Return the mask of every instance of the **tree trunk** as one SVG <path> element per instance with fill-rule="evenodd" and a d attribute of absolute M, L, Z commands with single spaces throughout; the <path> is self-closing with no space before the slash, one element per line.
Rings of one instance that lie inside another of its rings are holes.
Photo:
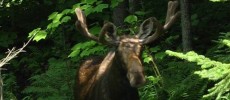
<path fill-rule="evenodd" d="M 119 5 L 114 8 L 113 15 L 113 21 L 116 26 L 124 27 L 124 20 L 125 18 L 128 14 L 128 0 L 123 0 L 123 2 L 120 2 Z"/>
<path fill-rule="evenodd" d="M 133 14 L 137 11 L 140 10 L 141 6 L 141 0 L 129 0 L 129 11 L 132 15 Z"/>
<path fill-rule="evenodd" d="M 181 15 L 182 31 L 182 39 L 183 51 L 186 52 L 192 50 L 192 42 L 191 38 L 192 40 L 191 29 L 190 14 L 190 7 L 189 0 L 180 0 Z"/>

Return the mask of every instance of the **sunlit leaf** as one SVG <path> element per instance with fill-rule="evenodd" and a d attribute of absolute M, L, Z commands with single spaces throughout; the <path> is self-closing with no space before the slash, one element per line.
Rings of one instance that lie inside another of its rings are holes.
<path fill-rule="evenodd" d="M 30 32 L 28 37 L 30 38 L 37 34 L 41 29 L 42 28 L 38 28 L 34 29 L 34 30 Z"/>
<path fill-rule="evenodd" d="M 63 14 L 67 14 L 71 12 L 71 9 L 66 9 L 61 12 Z"/>
<path fill-rule="evenodd" d="M 72 19 L 71 18 L 70 16 L 66 16 L 62 18 L 61 23 L 66 22 L 67 22 Z"/>
<path fill-rule="evenodd" d="M 57 16 L 58 12 L 53 12 L 50 16 L 49 14 L 48 20 L 52 20 L 53 19 Z"/>
<path fill-rule="evenodd" d="M 43 30 L 39 31 L 36 35 L 33 40 L 37 41 L 37 42 L 41 40 L 41 39 L 45 39 L 47 35 L 47 32 Z"/>
<path fill-rule="evenodd" d="M 74 57 L 78 55 L 79 55 L 80 51 L 81 50 L 75 50 L 71 52 L 68 56 L 69 57 Z"/>
<path fill-rule="evenodd" d="M 57 14 L 53 19 L 53 23 L 60 22 L 61 17 L 62 19 L 63 14 Z"/>
<path fill-rule="evenodd" d="M 150 63 L 148 62 L 153 61 L 152 57 L 145 57 L 143 61 L 146 63 Z"/>
<path fill-rule="evenodd" d="M 57 21 L 59 22 L 54 22 L 49 24 L 47 27 L 47 29 L 57 28 L 61 23 L 62 22 Z"/>
<path fill-rule="evenodd" d="M 227 0 L 210 0 L 209 1 L 216 2 L 220 2 L 229 1 Z"/>
<path fill-rule="evenodd" d="M 137 22 L 138 19 L 137 16 L 133 15 L 130 15 L 126 17 L 124 21 L 124 22 L 131 23 Z"/>

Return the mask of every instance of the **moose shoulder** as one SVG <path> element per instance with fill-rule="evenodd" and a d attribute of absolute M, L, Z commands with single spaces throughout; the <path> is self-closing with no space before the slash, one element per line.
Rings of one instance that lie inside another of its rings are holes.
<path fill-rule="evenodd" d="M 175 11 L 178 4 L 177 1 L 169 1 L 168 6 L 168 10 L 165 25 L 161 25 L 157 19 L 153 17 L 146 19 L 140 26 L 139 33 L 133 36 L 130 35 L 126 36 L 116 36 L 116 28 L 114 24 L 109 22 L 105 23 L 98 37 L 94 36 L 93 34 L 89 33 L 86 23 L 86 18 L 82 11 L 77 7 L 75 11 L 78 19 L 76 22 L 77 29 L 81 31 L 81 33 L 90 39 L 106 45 L 110 45 L 115 47 L 115 50 L 110 50 L 108 54 L 102 59 L 95 57 L 91 58 L 87 60 L 82 64 L 77 72 L 76 89 L 75 100 L 139 100 L 139 96 L 138 93 L 137 88 L 144 84 L 146 80 L 145 79 L 144 71 L 142 63 L 140 59 L 143 44 L 144 45 L 150 43 L 157 39 L 166 30 L 174 23 L 176 18 L 180 13 Z M 155 29 L 155 32 L 151 32 Z"/>

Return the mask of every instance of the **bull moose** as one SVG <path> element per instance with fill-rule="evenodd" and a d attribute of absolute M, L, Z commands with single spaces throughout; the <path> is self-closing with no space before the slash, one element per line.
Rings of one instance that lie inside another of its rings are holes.
<path fill-rule="evenodd" d="M 142 49 L 143 45 L 151 43 L 155 41 L 161 34 L 165 33 L 166 30 L 170 28 L 175 21 L 179 14 L 176 10 L 178 3 L 177 1 L 168 1 L 168 7 L 165 25 L 161 25 L 161 24 L 155 17 L 151 17 L 147 19 L 140 25 L 139 31 L 136 35 L 132 35 L 116 36 L 116 28 L 114 24 L 110 22 L 106 22 L 103 26 L 100 33 L 98 37 L 94 35 L 89 32 L 86 23 L 86 18 L 81 9 L 76 7 L 75 12 L 78 19 L 76 22 L 76 26 L 79 31 L 86 37 L 99 43 L 107 45 L 113 46 L 117 49 L 111 49 L 107 55 L 103 58 L 97 57 L 93 57 L 88 59 L 82 64 L 77 72 L 76 89 L 75 100 L 140 100 L 137 88 L 141 86 L 146 82 L 144 72 L 142 61 L 140 59 Z"/>

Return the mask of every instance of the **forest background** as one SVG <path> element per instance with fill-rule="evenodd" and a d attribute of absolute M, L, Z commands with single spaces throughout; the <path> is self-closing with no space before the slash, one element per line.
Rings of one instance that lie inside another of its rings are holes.
<path fill-rule="evenodd" d="M 76 16 L 73 10 L 77 7 L 81 7 L 87 16 L 88 23 L 91 33 L 98 34 L 105 20 L 113 22 L 118 26 L 118 32 L 129 32 L 133 34 L 137 31 L 140 23 L 147 18 L 151 17 L 155 17 L 163 23 L 165 20 L 168 0 L 74 0 L 1 0 L 0 5 L 0 59 L 5 58 L 7 50 L 14 47 L 19 48 L 31 37 L 36 34 L 31 43 L 24 49 L 26 52 L 20 53 L 17 57 L 1 68 L 1 87 L 4 100 L 72 100 L 74 95 L 73 90 L 76 70 L 78 69 L 81 62 L 88 57 L 97 55 L 101 56 L 106 55 L 109 48 L 88 39 L 81 35 L 76 29 L 74 24 L 76 20 Z M 146 85 L 139 89 L 139 92 L 142 100 L 191 100 L 208 99 L 229 100 L 230 98 L 230 42 L 230 2 L 225 0 L 179 0 L 180 5 L 178 10 L 182 10 L 182 15 L 168 32 L 162 36 L 155 42 L 145 47 L 142 56 L 148 81 Z M 183 14 L 187 14 L 187 19 L 183 19 Z M 183 24 L 186 20 L 190 24 Z M 188 12 L 183 13 L 184 10 Z"/>

